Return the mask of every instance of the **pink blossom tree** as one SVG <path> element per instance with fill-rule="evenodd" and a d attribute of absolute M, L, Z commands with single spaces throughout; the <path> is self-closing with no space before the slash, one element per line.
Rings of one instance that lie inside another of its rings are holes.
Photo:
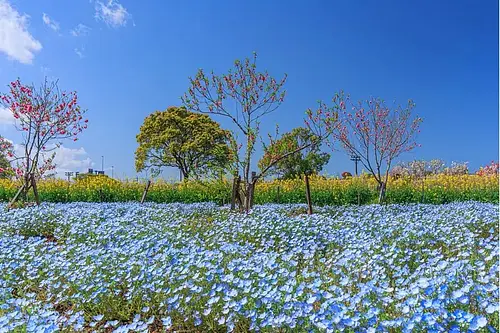
<path fill-rule="evenodd" d="M 423 119 L 412 114 L 416 104 L 410 99 L 405 107 L 397 106 L 389 107 L 381 98 L 371 98 L 364 101 L 352 102 L 349 96 L 341 92 L 335 96 L 333 106 L 327 109 L 334 110 L 338 113 L 338 121 L 333 128 L 333 138 L 339 142 L 344 150 L 349 154 L 359 156 L 362 164 L 375 178 L 379 186 L 379 202 L 384 202 L 387 183 L 392 163 L 398 156 L 419 146 L 416 141 L 416 136 L 420 132 L 419 127 Z"/>
<path fill-rule="evenodd" d="M 194 111 L 228 118 L 236 125 L 237 131 L 243 135 L 243 142 L 236 145 L 235 152 L 237 168 L 243 172 L 245 206 L 247 210 L 251 204 L 251 191 L 256 181 L 281 160 L 310 146 L 313 143 L 309 143 L 304 147 L 300 147 L 280 154 L 269 159 L 269 164 L 262 167 L 261 172 L 251 177 L 250 169 L 257 139 L 262 137 L 259 134 L 259 124 L 263 117 L 277 109 L 285 99 L 285 92 L 283 88 L 287 78 L 286 73 L 280 80 L 276 80 L 267 71 L 259 72 L 256 65 L 257 54 L 253 53 L 253 59 L 248 58 L 242 61 L 236 59 L 233 70 L 229 70 L 227 74 L 217 75 L 213 72 L 208 76 L 201 68 L 194 78 L 190 78 L 190 87 L 188 91 L 182 98 L 184 105 L 189 109 Z M 265 146 L 264 150 L 272 145 L 271 141 L 271 145 Z M 237 133 L 233 137 L 238 138 Z"/>
<path fill-rule="evenodd" d="M 79 135 L 87 126 L 88 120 L 83 118 L 85 111 L 78 104 L 78 97 L 76 92 L 59 91 L 57 81 L 50 82 L 46 80 L 38 89 L 33 85 L 25 85 L 18 79 L 8 84 L 9 92 L 5 94 L 0 94 L 0 104 L 11 112 L 14 119 L 14 126 L 21 134 L 22 138 L 21 149 L 14 150 L 12 144 L 4 139 L 0 140 L 0 146 L 6 151 L 11 163 L 14 174 L 23 182 L 18 195 L 22 193 L 25 198 L 30 188 L 36 191 L 36 180 L 40 179 L 47 172 L 55 168 L 53 162 L 55 155 L 55 149 L 59 147 L 64 140 L 70 140 L 77 141 Z M 17 200 L 17 194 L 13 201 Z"/>

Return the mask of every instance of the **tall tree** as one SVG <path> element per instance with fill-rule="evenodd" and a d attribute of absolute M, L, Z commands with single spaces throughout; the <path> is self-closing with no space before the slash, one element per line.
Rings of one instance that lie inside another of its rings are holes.
<path fill-rule="evenodd" d="M 233 70 L 229 70 L 227 74 L 217 75 L 213 72 L 208 76 L 201 68 L 194 78 L 190 78 L 190 87 L 188 91 L 182 98 L 183 103 L 190 109 L 197 112 L 217 115 L 228 118 L 236 125 L 237 131 L 243 135 L 243 142 L 238 145 L 235 154 L 237 167 L 243 172 L 244 189 L 243 193 L 247 210 L 251 202 L 250 193 L 256 181 L 266 172 L 261 172 L 251 179 L 250 174 L 250 168 L 257 138 L 259 137 L 259 124 L 263 117 L 277 109 L 285 99 L 285 92 L 283 88 L 287 78 L 286 73 L 281 80 L 275 80 L 267 71 L 259 72 L 256 65 L 257 56 L 255 52 L 252 60 L 247 57 L 244 61 L 236 60 Z M 271 167 L 280 160 L 307 147 L 299 147 L 295 150 L 288 152 L 271 160 L 266 169 Z"/>
<path fill-rule="evenodd" d="M 275 156 L 281 156 L 300 147 L 310 144 L 308 148 L 302 150 L 281 160 L 268 169 L 267 174 L 271 174 L 278 175 L 284 179 L 293 179 L 308 174 L 318 174 L 328 162 L 330 158 L 329 154 L 320 151 L 320 141 L 318 137 L 311 132 L 309 128 L 298 127 L 289 132 L 284 134 L 265 149 L 265 153 L 258 164 L 260 169 L 264 170 Z"/>
<path fill-rule="evenodd" d="M 364 101 L 352 102 L 349 96 L 342 93 L 335 96 L 333 106 L 329 110 L 338 112 L 338 121 L 334 129 L 332 137 L 338 140 L 349 155 L 356 155 L 360 157 L 360 162 L 374 177 L 379 185 L 379 202 L 384 201 L 389 172 L 394 159 L 404 153 L 412 150 L 418 146 L 416 139 L 422 119 L 412 113 L 416 104 L 410 99 L 406 106 L 387 106 L 385 102 L 379 98 L 371 98 Z"/>
<path fill-rule="evenodd" d="M 136 138 L 139 145 L 136 151 L 136 168 L 138 172 L 148 168 L 155 173 L 159 173 L 163 167 L 175 167 L 180 169 L 185 180 L 193 177 L 198 178 L 202 175 L 222 172 L 228 168 L 232 159 L 230 144 L 231 136 L 230 132 L 220 128 L 219 124 L 206 115 L 190 112 L 184 107 L 170 107 L 165 111 L 157 111 L 146 117 Z"/>
<path fill-rule="evenodd" d="M 25 197 L 29 189 L 34 184 L 34 180 L 42 177 L 46 172 L 55 168 L 53 161 L 55 154 L 54 150 L 60 146 L 64 140 L 70 139 L 76 141 L 80 133 L 87 128 L 87 120 L 83 118 L 85 111 L 78 104 L 78 97 L 76 92 L 67 92 L 59 90 L 57 81 L 49 82 L 46 78 L 42 85 L 38 88 L 33 85 L 24 85 L 19 79 L 9 84 L 9 93 L 0 94 L 0 104 L 10 111 L 15 121 L 15 128 L 22 133 L 22 152 L 16 154 L 12 149 L 12 145 L 4 139 L 0 144 L 9 147 L 8 157 L 11 158 L 11 164 L 17 164 L 13 171 L 24 181 L 22 186 Z"/>

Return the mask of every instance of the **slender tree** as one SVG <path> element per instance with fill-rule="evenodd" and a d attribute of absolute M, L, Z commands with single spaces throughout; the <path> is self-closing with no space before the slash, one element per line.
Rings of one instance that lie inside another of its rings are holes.
<path fill-rule="evenodd" d="M 14 151 L 12 144 L 4 139 L 0 143 L 8 150 L 7 155 L 16 175 L 22 179 L 22 186 L 25 197 L 34 180 L 41 178 L 46 172 L 55 168 L 53 161 L 56 149 L 61 145 L 64 140 L 77 140 L 80 133 L 87 128 L 87 120 L 83 118 L 85 112 L 78 104 L 78 97 L 76 92 L 59 91 L 57 81 L 50 82 L 46 80 L 38 89 L 33 85 L 24 85 L 19 79 L 10 83 L 8 93 L 0 95 L 0 104 L 11 112 L 15 121 L 14 126 L 22 135 L 21 150 Z"/>
<path fill-rule="evenodd" d="M 300 147 L 269 160 L 270 164 L 263 169 L 260 173 L 251 178 L 250 168 L 257 138 L 259 137 L 259 124 L 263 117 L 277 109 L 285 99 L 285 92 L 283 88 L 287 78 L 286 73 L 281 80 L 274 79 L 267 71 L 259 72 L 256 65 L 257 54 L 253 53 L 253 59 L 248 58 L 243 61 L 236 60 L 233 69 L 226 74 L 218 75 L 213 72 L 208 76 L 201 68 L 194 78 L 190 78 L 190 87 L 187 93 L 181 98 L 186 107 L 194 111 L 216 115 L 230 119 L 235 125 L 238 131 L 243 137 L 244 142 L 237 145 L 235 156 L 238 169 L 242 170 L 243 174 L 245 206 L 249 207 L 251 201 L 250 192 L 257 180 L 264 175 L 267 170 L 280 160 L 307 147 Z"/>
<path fill-rule="evenodd" d="M 328 109 L 338 111 L 338 121 L 334 128 L 332 137 L 338 141 L 349 155 L 356 155 L 361 158 L 360 162 L 374 177 L 379 185 L 379 203 L 384 201 L 389 172 L 394 159 L 404 153 L 412 150 L 418 146 L 416 139 L 422 119 L 412 113 L 416 105 L 410 99 L 405 107 L 399 106 L 389 107 L 381 98 L 371 98 L 365 101 L 352 102 L 349 96 L 341 92 L 334 99 L 333 106 Z"/>

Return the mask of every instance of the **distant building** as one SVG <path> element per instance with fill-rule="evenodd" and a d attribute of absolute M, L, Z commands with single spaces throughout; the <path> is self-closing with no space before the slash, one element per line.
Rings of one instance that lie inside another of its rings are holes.
<path fill-rule="evenodd" d="M 104 175 L 105 173 L 104 171 L 96 170 L 95 170 L 91 168 L 88 169 L 88 174 Z"/>

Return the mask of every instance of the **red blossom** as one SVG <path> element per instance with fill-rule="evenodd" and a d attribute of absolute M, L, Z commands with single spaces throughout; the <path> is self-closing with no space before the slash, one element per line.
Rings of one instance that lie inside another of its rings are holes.
<path fill-rule="evenodd" d="M 20 161 L 19 166 L 14 172 L 19 175 L 26 173 L 36 173 L 40 174 L 55 167 L 52 165 L 53 157 L 46 160 L 43 155 L 39 157 L 40 151 L 46 150 L 46 144 L 52 141 L 59 145 L 61 140 L 82 131 L 86 126 L 87 120 L 83 121 L 82 115 L 85 111 L 78 107 L 78 101 L 76 92 L 65 93 L 59 93 L 56 83 L 45 83 L 40 89 L 36 89 L 32 86 L 23 85 L 19 79 L 10 83 L 9 88 L 10 94 L 0 94 L 0 104 L 12 112 L 16 128 L 21 131 L 30 133 L 24 138 L 29 142 L 22 142 L 26 146 L 34 146 L 27 156 L 15 156 L 11 150 L 5 154 L 9 157 Z M 34 165 L 35 161 L 44 161 L 41 165 Z M 31 169 L 26 169 L 28 164 Z M 71 133 L 68 129 L 74 129 Z"/>

